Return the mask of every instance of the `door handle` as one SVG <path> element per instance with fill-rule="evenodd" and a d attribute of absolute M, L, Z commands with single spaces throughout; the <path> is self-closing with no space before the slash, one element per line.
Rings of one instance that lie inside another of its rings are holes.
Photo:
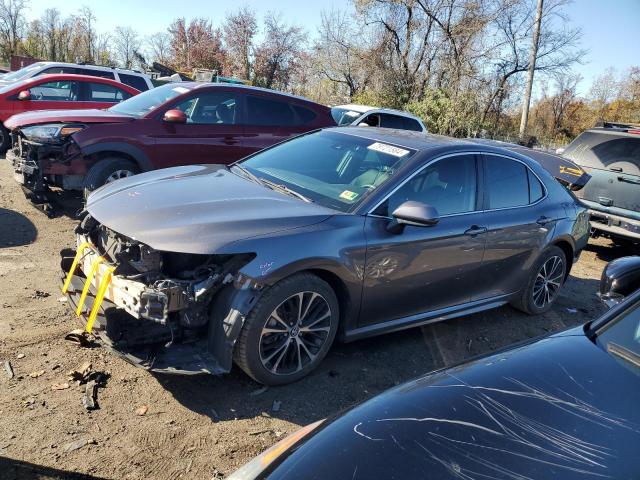
<path fill-rule="evenodd" d="M 228 136 L 230 137 L 224 137 L 223 142 L 226 145 L 234 145 L 239 143 L 234 137 Z"/>
<path fill-rule="evenodd" d="M 544 226 L 553 221 L 554 220 L 550 218 L 545 216 L 540 216 L 536 221 L 537 224 L 541 226 Z"/>
<path fill-rule="evenodd" d="M 473 225 L 463 233 L 467 235 L 474 237 L 477 235 L 484 233 L 487 231 L 487 227 L 482 227 L 475 225 Z"/>
<path fill-rule="evenodd" d="M 640 184 L 640 180 L 636 180 L 628 177 L 619 176 L 618 175 L 617 180 L 621 182 L 625 182 L 633 184 Z"/>

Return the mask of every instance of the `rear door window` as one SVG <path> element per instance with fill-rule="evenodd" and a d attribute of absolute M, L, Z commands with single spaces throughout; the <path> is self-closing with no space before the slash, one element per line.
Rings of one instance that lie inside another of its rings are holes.
<path fill-rule="evenodd" d="M 380 127 L 386 128 L 399 129 L 404 129 L 405 124 L 404 123 L 404 118 L 400 116 L 388 114 L 380 114 Z"/>
<path fill-rule="evenodd" d="M 523 206 L 530 203 L 530 190 L 528 174 L 528 170 L 526 166 L 520 162 L 503 157 L 491 155 L 485 155 L 485 187 L 488 194 L 488 209 L 496 209 Z"/>
<path fill-rule="evenodd" d="M 121 89 L 111 85 L 101 83 L 87 82 L 83 84 L 86 86 L 86 101 L 99 102 L 111 102 L 116 103 L 131 97 L 131 94 Z"/>
<path fill-rule="evenodd" d="M 296 124 L 294 111 L 288 103 L 250 95 L 247 98 L 247 125 L 272 126 L 291 126 Z"/>
<path fill-rule="evenodd" d="M 29 89 L 32 101 L 79 101 L 79 82 L 64 80 L 62 81 L 55 81 L 42 83 Z"/>

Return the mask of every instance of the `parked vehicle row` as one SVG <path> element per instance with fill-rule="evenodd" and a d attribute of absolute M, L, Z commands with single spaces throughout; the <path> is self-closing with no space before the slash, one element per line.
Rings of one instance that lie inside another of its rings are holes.
<path fill-rule="evenodd" d="M 6 126 L 7 120 L 14 115 L 35 110 L 64 110 L 95 108 L 100 109 L 109 107 L 138 94 L 139 90 L 115 81 L 102 78 L 83 75 L 63 74 L 56 74 L 24 79 L 0 87 L 0 154 L 5 154 L 11 145 L 10 131 Z"/>
<path fill-rule="evenodd" d="M 6 124 L 14 138 L 13 147 L 6 156 L 13 164 L 17 180 L 25 187 L 34 201 L 48 205 L 50 187 L 89 192 L 111 181 L 146 171 L 180 165 L 207 163 L 227 164 L 295 135 L 334 124 L 329 108 L 299 97 L 244 85 L 182 82 L 158 87 L 103 110 L 36 111 L 14 116 Z"/>

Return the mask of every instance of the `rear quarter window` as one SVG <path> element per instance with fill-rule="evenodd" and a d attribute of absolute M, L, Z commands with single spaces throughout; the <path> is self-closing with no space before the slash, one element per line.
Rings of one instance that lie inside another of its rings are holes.
<path fill-rule="evenodd" d="M 307 124 L 311 122 L 315 119 L 317 115 L 314 111 L 299 105 L 293 105 L 293 108 L 301 124 Z"/>
<path fill-rule="evenodd" d="M 132 87 L 140 91 L 144 91 L 148 90 L 148 86 L 144 78 L 140 76 L 127 74 L 119 73 L 120 82 Z"/>

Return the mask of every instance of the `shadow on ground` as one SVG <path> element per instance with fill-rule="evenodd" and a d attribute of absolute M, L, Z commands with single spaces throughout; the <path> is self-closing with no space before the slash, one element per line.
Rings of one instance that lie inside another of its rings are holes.
<path fill-rule="evenodd" d="M 578 325 L 598 317 L 604 310 L 596 296 L 598 281 L 570 277 L 563 292 L 552 310 L 540 316 L 529 316 L 508 306 L 478 314 L 346 344 L 335 344 L 327 357 L 315 372 L 295 384 L 264 389 L 236 368 L 228 375 L 220 377 L 206 376 L 188 377 L 157 375 L 155 379 L 185 407 L 215 421 L 225 421 L 266 416 L 278 418 L 300 425 L 333 415 L 388 388 L 439 368 L 461 362 L 477 355 L 483 355 L 510 345 Z M 577 306 L 575 298 L 586 299 Z"/>
<path fill-rule="evenodd" d="M 630 244 L 618 245 L 612 243 L 602 244 L 589 243 L 585 249 L 595 253 L 598 258 L 607 262 L 625 256 L 636 255 L 640 255 L 640 245 L 635 245 Z"/>
<path fill-rule="evenodd" d="M 31 463 L 12 459 L 0 456 L 0 477 L 4 480 L 100 480 L 103 478 L 101 477 L 65 471 L 33 464 Z"/>
<path fill-rule="evenodd" d="M 25 216 L 20 213 L 8 209 L 0 208 L 0 248 L 12 247 L 26 245 L 32 243 L 37 238 L 37 230 L 34 224 Z"/>

